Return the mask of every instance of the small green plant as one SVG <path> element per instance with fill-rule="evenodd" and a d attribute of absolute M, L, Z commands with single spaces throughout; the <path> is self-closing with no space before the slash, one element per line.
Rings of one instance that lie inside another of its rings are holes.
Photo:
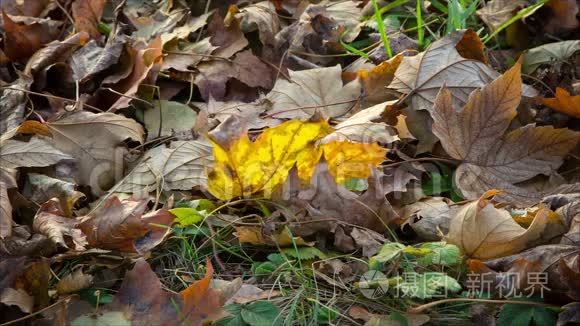
<path fill-rule="evenodd" d="M 388 57 L 392 59 L 393 55 L 390 45 L 390 42 L 387 34 L 385 28 L 382 16 L 376 0 L 372 0 L 375 16 L 375 18 L 381 39 Z"/>

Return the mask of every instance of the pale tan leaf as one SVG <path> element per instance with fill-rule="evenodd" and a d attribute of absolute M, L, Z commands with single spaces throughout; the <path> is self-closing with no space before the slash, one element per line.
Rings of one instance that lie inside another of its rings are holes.
<path fill-rule="evenodd" d="M 555 62 L 561 62 L 565 61 L 575 53 L 580 50 L 580 40 L 570 40 L 568 41 L 564 41 L 546 44 L 527 50 L 524 55 L 524 62 L 522 70 L 524 73 L 531 74 L 542 64 L 552 64 Z"/>
<path fill-rule="evenodd" d="M 68 274 L 60 279 L 56 286 L 57 293 L 61 295 L 76 292 L 89 287 L 93 284 L 93 275 L 83 273 L 82 269 L 78 268 L 77 270 Z"/>
<path fill-rule="evenodd" d="M 480 259 L 488 259 L 505 256 L 519 252 L 527 248 L 534 241 L 540 238 L 548 222 L 549 210 L 543 209 L 537 213 L 530 227 L 526 230 L 518 224 L 505 209 L 497 209 L 487 198 L 487 194 L 480 199 L 464 205 L 451 220 L 449 232 L 445 240 L 458 246 L 462 252 L 471 258 Z"/>
<path fill-rule="evenodd" d="M 97 114 L 81 111 L 59 120 L 47 124 L 52 135 L 57 148 L 77 159 L 79 167 L 78 179 L 79 183 L 91 186 L 93 193 L 100 194 L 114 184 L 116 178 L 120 179 L 123 174 L 124 164 L 123 156 L 126 152 L 123 141 L 130 139 L 143 143 L 143 127 L 133 120 L 116 114 L 108 113 Z"/>
<path fill-rule="evenodd" d="M 276 6 L 270 1 L 262 1 L 243 8 L 243 9 L 235 16 L 240 19 L 240 28 L 246 33 L 252 32 L 258 30 L 261 43 L 266 46 L 274 46 L 275 42 L 275 36 L 280 29 L 280 21 L 276 13 Z"/>
<path fill-rule="evenodd" d="M 339 117 L 356 108 L 358 100 L 361 94 L 361 88 L 360 83 L 356 80 L 344 85 L 341 78 L 341 71 L 340 64 L 332 67 L 312 69 L 300 71 L 289 71 L 290 81 L 283 79 L 278 79 L 272 90 L 267 97 L 273 105 L 269 114 L 276 118 L 305 119 L 311 118 L 315 113 L 319 113 L 325 118 Z"/>
<path fill-rule="evenodd" d="M 477 10 L 477 14 L 489 27 L 493 31 L 497 30 L 501 25 L 505 23 L 513 17 L 519 10 L 524 8 L 529 2 L 525 0 L 493 0 L 484 4 L 484 5 L 481 9 Z"/>
<path fill-rule="evenodd" d="M 47 139 L 38 137 L 33 137 L 30 141 L 26 142 L 11 140 L 7 140 L 1 144 L 2 148 L 0 152 L 0 165 L 2 168 L 35 167 L 48 166 L 56 163 L 62 160 L 68 159 L 72 159 L 72 157 L 55 148 Z"/>
<path fill-rule="evenodd" d="M 21 310 L 26 313 L 30 313 L 33 311 L 34 303 L 34 297 L 31 296 L 22 289 L 5 288 L 0 291 L 0 303 L 9 306 L 13 306 L 11 305 L 17 306 Z"/>
<path fill-rule="evenodd" d="M 156 189 L 169 190 L 188 190 L 196 186 L 206 187 L 207 182 L 206 169 L 211 165 L 213 158 L 211 151 L 211 146 L 207 143 L 199 141 L 177 141 L 171 143 L 169 149 L 163 146 L 155 147 L 146 153 L 142 161 L 131 173 L 116 190 L 120 192 L 139 192 L 144 190 L 148 192 L 155 191 Z"/>
<path fill-rule="evenodd" d="M 334 141 L 349 141 L 367 143 L 377 142 L 382 143 L 392 143 L 400 139 L 396 134 L 392 127 L 383 122 L 372 122 L 375 121 L 380 121 L 382 115 L 388 107 L 397 101 L 388 101 L 362 110 L 336 125 L 334 132 L 324 137 L 320 142 L 324 144 Z"/>

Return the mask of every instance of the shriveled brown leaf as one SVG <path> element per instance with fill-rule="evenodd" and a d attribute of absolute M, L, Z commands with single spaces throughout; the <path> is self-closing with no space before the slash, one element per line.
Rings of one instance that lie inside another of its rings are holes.
<path fill-rule="evenodd" d="M 509 213 L 504 209 L 495 208 L 488 198 L 498 191 L 490 191 L 479 199 L 465 205 L 451 218 L 449 232 L 444 239 L 450 243 L 457 245 L 464 254 L 472 258 L 487 259 L 505 256 L 519 252 L 527 248 L 542 235 L 548 223 L 548 209 L 544 209 L 538 213 L 529 228 L 525 229 L 515 222 Z"/>
<path fill-rule="evenodd" d="M 12 60 L 20 60 L 30 56 L 45 44 L 50 42 L 58 37 L 58 27 L 63 23 L 45 19 L 36 19 L 28 17 L 24 17 L 24 19 L 17 19 L 17 16 L 10 16 L 2 9 L 3 28 L 5 32 L 4 49 L 5 54 Z"/>
<path fill-rule="evenodd" d="M 179 294 L 164 290 L 160 281 L 147 262 L 143 259 L 139 259 L 131 271 L 125 274 L 123 282 L 112 303 L 101 308 L 99 316 L 107 316 L 106 320 L 118 324 L 157 325 L 180 325 L 184 324 L 201 325 L 205 322 L 215 321 L 225 315 L 222 309 L 222 302 L 218 291 L 210 288 L 210 283 L 213 269 L 209 261 L 206 270 L 205 278 L 195 282 Z M 84 315 L 75 315 L 69 316 L 69 322 L 80 324 L 95 322 L 95 317 L 90 312 Z"/>
<path fill-rule="evenodd" d="M 240 28 L 246 33 L 252 32 L 258 30 L 261 43 L 265 46 L 273 47 L 275 44 L 275 36 L 279 31 L 281 27 L 280 19 L 276 14 L 276 7 L 271 1 L 261 1 L 243 8 L 235 15 L 240 21 Z"/>
<path fill-rule="evenodd" d="M 58 294 L 62 295 L 76 292 L 89 287 L 93 284 L 93 276 L 89 274 L 85 274 L 81 268 L 77 268 L 76 270 L 62 277 L 56 285 L 56 289 Z"/>
<path fill-rule="evenodd" d="M 225 26 L 223 17 L 221 17 L 218 13 L 214 13 L 208 25 L 207 29 L 208 33 L 211 37 L 210 41 L 212 45 L 218 47 L 214 53 L 214 55 L 222 57 L 229 58 L 246 47 L 249 43 L 240 28 L 239 20 L 235 19 L 230 22 L 229 26 Z"/>
<path fill-rule="evenodd" d="M 429 197 L 405 206 L 402 209 L 399 213 L 402 219 L 405 219 L 409 225 L 418 235 L 422 240 L 436 241 L 440 240 L 443 235 L 448 233 L 450 224 L 451 217 L 457 210 L 452 210 L 449 205 L 449 201 L 441 197 Z"/>
<path fill-rule="evenodd" d="M 174 69 L 180 71 L 190 71 L 194 70 L 195 66 L 213 52 L 217 47 L 211 44 L 209 38 L 205 38 L 195 43 L 175 42 L 175 45 L 167 45 L 163 48 L 169 53 L 164 58 L 162 66 L 162 70 Z"/>
<path fill-rule="evenodd" d="M 91 247 L 105 249 L 117 250 L 125 252 L 137 252 L 142 254 L 148 251 L 161 242 L 170 230 L 170 227 L 173 222 L 174 216 L 165 209 L 163 209 L 145 214 L 144 213 L 147 208 L 148 200 L 121 200 L 117 197 L 112 196 L 98 209 L 92 214 L 86 217 L 78 224 L 78 228 L 86 235 L 86 240 Z"/>
<path fill-rule="evenodd" d="M 497 30 L 500 26 L 512 18 L 519 10 L 524 8 L 528 4 L 527 0 L 493 0 L 486 3 L 481 9 L 477 10 L 477 15 L 487 24 L 489 28 L 493 31 Z"/>
<path fill-rule="evenodd" d="M 122 176 L 124 164 L 123 156 L 126 151 L 122 141 L 130 139 L 143 143 L 143 127 L 133 120 L 111 113 L 101 113 L 97 114 L 81 111 L 72 114 L 62 119 L 47 124 L 52 135 L 56 147 L 64 152 L 69 154 L 77 159 L 79 168 L 78 177 L 79 184 L 90 185 L 93 193 L 100 194 L 113 185 L 115 180 Z"/>
<path fill-rule="evenodd" d="M 200 117 L 204 114 L 207 118 L 207 124 L 199 125 L 207 130 L 196 130 L 201 134 L 212 129 L 231 116 L 234 115 L 238 116 L 246 122 L 249 129 L 261 129 L 265 127 L 271 127 L 280 123 L 280 120 L 264 117 L 261 116 L 270 106 L 270 102 L 263 96 L 261 96 L 253 102 L 249 103 L 238 101 L 227 101 L 225 102 L 219 101 L 210 96 L 207 103 L 201 102 L 193 103 L 201 110 Z"/>
<path fill-rule="evenodd" d="M 87 32 L 91 37 L 96 38 L 100 36 L 100 34 L 97 27 L 103 13 L 106 2 L 106 0 L 75 0 L 72 4 L 72 16 L 73 14 L 75 28 L 77 32 Z"/>
<path fill-rule="evenodd" d="M 36 72 L 40 71 L 52 64 L 59 62 L 63 62 L 68 59 L 73 52 L 88 41 L 89 35 L 85 32 L 81 32 L 76 34 L 75 34 L 62 41 L 53 41 L 35 53 L 28 61 L 24 71 L 25 75 L 32 75 Z"/>
<path fill-rule="evenodd" d="M 234 78 L 251 87 L 258 87 L 269 90 L 274 85 L 274 73 L 271 67 L 263 62 L 249 50 L 237 53 L 232 61 L 217 60 L 200 63 L 197 68 L 200 72 L 195 79 L 195 83 L 199 88 L 203 99 L 208 100 L 210 96 L 218 100 L 224 100 L 226 93 L 226 84 L 230 78 Z"/>
<path fill-rule="evenodd" d="M 34 308 L 38 309 L 49 304 L 48 287 L 48 283 L 51 276 L 49 265 L 45 260 L 35 260 L 22 257 L 17 258 L 3 258 L 0 262 L 0 303 L 11 305 L 16 305 L 22 310 L 26 312 L 32 312 Z"/>
<path fill-rule="evenodd" d="M 462 110 L 458 112 L 453 105 L 453 94 L 448 88 L 442 89 L 436 100 L 433 110 L 433 132 L 441 141 L 444 148 L 450 156 L 463 162 L 455 172 L 455 180 L 465 198 L 476 199 L 486 191 L 493 188 L 506 191 L 498 197 L 519 206 L 536 203 L 543 195 L 514 185 L 540 174 L 550 175 L 561 165 L 563 156 L 577 144 L 580 138 L 580 134 L 569 129 L 555 129 L 550 126 L 537 127 L 532 124 L 507 132 L 509 125 L 516 115 L 516 110 L 521 98 L 521 90 L 520 63 L 517 63 L 513 68 L 483 88 L 475 90 Z"/>
<path fill-rule="evenodd" d="M 57 198 L 59 200 L 60 206 L 64 212 L 66 217 L 73 217 L 72 208 L 76 201 L 86 196 L 83 193 L 76 190 L 76 185 L 72 183 L 43 175 L 35 173 L 28 173 L 28 182 L 24 188 L 23 193 L 26 197 L 35 202 L 39 203 L 43 203 L 53 198 Z"/>
<path fill-rule="evenodd" d="M 289 71 L 290 81 L 283 79 L 278 79 L 272 90 L 267 96 L 268 100 L 272 102 L 272 108 L 268 111 L 269 115 L 279 119 L 302 119 L 306 120 L 318 113 L 325 118 L 330 118 L 342 116 L 351 111 L 355 111 L 361 94 L 361 87 L 358 81 L 354 81 L 344 85 L 341 78 L 341 69 L 339 65 L 331 67 L 305 70 L 301 71 Z"/>
<path fill-rule="evenodd" d="M 157 65 L 161 66 L 162 60 L 162 42 L 160 36 L 159 38 L 154 39 L 145 47 L 138 49 L 131 49 L 132 56 L 134 59 L 133 68 L 128 76 L 120 81 L 112 87 L 115 91 L 124 95 L 119 97 L 111 106 L 108 110 L 113 112 L 117 110 L 128 106 L 132 98 L 138 90 L 139 86 L 147 77 L 152 68 Z"/>
<path fill-rule="evenodd" d="M 81 83 L 86 81 L 96 75 L 103 72 L 118 62 L 123 50 L 125 38 L 114 36 L 109 39 L 105 47 L 98 46 L 96 41 L 92 40 L 72 55 L 70 63 L 73 74 L 73 78 Z"/>
<path fill-rule="evenodd" d="M 88 244 L 85 234 L 78 228 L 78 220 L 65 217 L 63 212 L 59 207 L 58 200 L 51 200 L 42 204 L 34 218 L 33 224 L 33 228 L 35 232 L 45 235 L 50 239 L 58 246 L 71 249 L 77 251 L 81 251 L 85 249 Z"/>

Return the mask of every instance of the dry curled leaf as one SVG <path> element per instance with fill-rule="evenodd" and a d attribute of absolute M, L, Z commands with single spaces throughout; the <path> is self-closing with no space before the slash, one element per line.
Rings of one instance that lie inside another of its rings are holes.
<path fill-rule="evenodd" d="M 516 115 L 516 110 L 521 98 L 521 83 L 520 70 L 521 64 L 517 63 L 514 67 L 481 89 L 477 89 L 471 93 L 466 105 L 459 111 L 454 107 L 453 94 L 447 87 L 440 91 L 433 108 L 433 132 L 441 141 L 444 148 L 450 156 L 463 162 L 455 171 L 455 181 L 465 198 L 475 199 L 491 188 L 506 191 L 497 197 L 520 206 L 536 203 L 543 195 L 518 187 L 516 183 L 525 181 L 539 174 L 550 175 L 561 165 L 563 158 L 578 142 L 580 134 L 569 129 L 555 129 L 551 126 L 537 127 L 531 124 L 508 132 L 509 125 Z"/>
<path fill-rule="evenodd" d="M 89 274 L 85 274 L 81 268 L 77 268 L 76 270 L 68 274 L 60 279 L 56 286 L 57 293 L 61 295 L 76 292 L 89 287 L 93 284 L 93 277 Z"/>
<path fill-rule="evenodd" d="M 79 222 L 78 220 L 65 217 L 65 213 L 59 208 L 58 200 L 54 199 L 41 205 L 35 217 L 34 216 L 33 228 L 35 232 L 45 235 L 58 246 L 71 249 L 77 251 L 81 251 L 85 249 L 88 244 L 86 236 L 78 227 Z"/>
<path fill-rule="evenodd" d="M 96 38 L 100 36 L 100 34 L 97 27 L 103 13 L 106 2 L 106 0 L 75 0 L 71 7 L 75 25 L 76 32 L 87 32 L 91 37 Z"/>
<path fill-rule="evenodd" d="M 479 199 L 465 205 L 451 218 L 449 232 L 445 238 L 449 243 L 457 245 L 463 253 L 469 257 L 483 260 L 510 255 L 526 249 L 531 243 L 540 238 L 548 222 L 549 209 L 543 209 L 537 213 L 534 220 L 528 229 L 521 227 L 505 209 L 495 208 L 488 198 L 499 192 L 492 190 L 484 195 Z"/>

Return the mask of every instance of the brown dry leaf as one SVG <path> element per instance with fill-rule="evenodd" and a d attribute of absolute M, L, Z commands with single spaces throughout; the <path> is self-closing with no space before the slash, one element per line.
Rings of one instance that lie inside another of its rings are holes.
<path fill-rule="evenodd" d="M 214 55 L 222 57 L 229 58 L 246 47 L 249 43 L 240 28 L 239 20 L 234 18 L 226 28 L 223 17 L 221 17 L 218 13 L 214 13 L 208 25 L 207 30 L 208 33 L 211 37 L 210 41 L 212 45 L 218 47 L 214 53 Z"/>
<path fill-rule="evenodd" d="M 269 101 L 262 95 L 253 102 L 249 103 L 238 101 L 230 101 L 224 102 L 215 100 L 211 95 L 207 103 L 203 102 L 192 103 L 201 110 L 200 115 L 198 117 L 198 122 L 203 115 L 207 116 L 207 123 L 202 124 L 202 128 L 206 128 L 205 132 L 209 131 L 232 115 L 236 115 L 246 121 L 249 129 L 261 129 L 265 127 L 272 127 L 280 123 L 280 121 L 275 119 L 267 118 L 261 116 L 270 106 Z M 204 132 L 197 130 L 202 135 Z"/>
<path fill-rule="evenodd" d="M 118 197 L 112 196 L 105 201 L 103 205 L 91 214 L 86 217 L 78 224 L 78 228 L 86 235 L 86 240 L 91 247 L 96 248 L 115 250 L 126 252 L 137 252 L 142 254 L 148 251 L 160 243 L 170 231 L 170 227 L 175 217 L 165 209 L 163 209 L 145 214 L 149 200 L 120 200 Z"/>
<path fill-rule="evenodd" d="M 75 28 L 77 32 L 86 32 L 93 38 L 98 38 L 100 34 L 97 27 L 103 13 L 106 2 L 106 0 L 75 0 L 71 5 Z"/>
<path fill-rule="evenodd" d="M 550 9 L 550 14 L 548 22 L 543 26 L 543 30 L 547 33 L 552 35 L 556 35 L 560 33 L 577 29 L 580 27 L 580 23 L 578 20 L 577 16 L 580 10 L 578 2 L 574 0 L 549 0 L 545 6 Z"/>
<path fill-rule="evenodd" d="M 83 193 L 76 190 L 76 185 L 72 183 L 54 178 L 45 175 L 34 173 L 28 173 L 28 182 L 26 183 L 22 192 L 27 198 L 37 203 L 43 203 L 53 198 L 57 198 L 66 217 L 73 218 L 73 214 L 72 210 L 75 203 L 80 199 L 86 197 Z"/>
<path fill-rule="evenodd" d="M 519 206 L 523 206 L 536 203 L 543 195 L 514 185 L 540 174 L 551 175 L 561 165 L 564 155 L 576 146 L 580 138 L 580 134 L 569 129 L 555 129 L 551 126 L 538 127 L 529 125 L 507 132 L 511 122 L 517 114 L 516 110 L 521 98 L 521 85 L 520 68 L 522 64 L 518 63 L 503 75 L 481 89 L 475 90 L 462 110 L 458 112 L 453 105 L 453 93 L 444 87 L 436 100 L 433 111 L 433 132 L 441 141 L 444 148 L 450 156 L 463 162 L 455 171 L 455 181 L 465 198 L 474 199 L 493 188 L 506 191 L 498 197 Z"/>
<path fill-rule="evenodd" d="M 32 120 L 27 120 L 20 124 L 20 125 L 16 131 L 16 133 L 22 134 L 39 135 L 44 136 L 51 137 L 52 135 L 46 125 L 38 121 Z"/>
<path fill-rule="evenodd" d="M 206 170 L 213 160 L 211 153 L 211 147 L 208 143 L 200 141 L 175 141 L 170 144 L 169 148 L 162 146 L 156 147 L 146 152 L 142 160 L 123 181 L 115 190 L 119 192 L 140 192 L 144 190 L 147 192 L 151 192 L 157 189 L 166 190 L 188 190 L 197 186 L 206 187 L 207 183 Z"/>
<path fill-rule="evenodd" d="M 520 10 L 527 6 L 528 2 L 527 0 L 491 0 L 493 1 L 486 2 L 481 9 L 477 10 L 477 14 L 488 26 L 492 31 L 496 30 L 503 24 L 513 17 Z"/>
<path fill-rule="evenodd" d="M 218 320 L 226 314 L 222 309 L 222 302 L 218 291 L 210 288 L 210 284 L 213 268 L 208 260 L 205 278 L 195 282 L 182 292 L 178 294 L 164 290 L 160 281 L 147 262 L 143 259 L 138 259 L 132 270 L 126 273 L 120 288 L 111 304 L 100 308 L 99 315 L 95 317 L 92 312 L 81 315 L 69 315 L 69 323 L 81 325 L 99 323 L 99 318 L 101 323 L 112 323 L 116 325 L 200 325 Z"/>
<path fill-rule="evenodd" d="M 78 175 L 79 184 L 90 185 L 93 193 L 100 194 L 113 185 L 115 181 L 122 177 L 124 165 L 124 156 L 126 149 L 123 145 L 123 141 L 130 139 L 142 143 L 144 132 L 142 126 L 133 120 L 113 113 L 102 113 L 96 114 L 85 111 L 81 111 L 72 114 L 62 119 L 47 124 L 57 148 L 77 159 L 79 168 Z"/>
<path fill-rule="evenodd" d="M 291 172 L 286 184 L 285 191 L 282 197 L 298 210 L 308 214 L 300 220 L 308 220 L 313 222 L 293 229 L 294 234 L 305 237 L 318 232 L 334 232 L 340 221 L 369 229 L 380 233 L 386 231 L 386 226 L 396 221 L 399 217 L 393 210 L 390 204 L 384 195 L 384 189 L 379 177 L 375 171 L 371 177 L 368 189 L 360 195 L 356 194 L 337 184 L 334 178 L 329 171 L 328 164 L 322 160 L 317 166 L 308 188 L 303 190 L 297 189 L 296 175 L 295 171 Z M 319 222 L 315 220 L 324 220 Z"/>
<path fill-rule="evenodd" d="M 131 72 L 128 76 L 117 83 L 113 88 L 115 91 L 125 95 L 119 97 L 116 101 L 109 109 L 110 112 L 114 112 L 117 110 L 128 106 L 133 97 L 136 93 L 140 85 L 145 79 L 154 66 L 161 66 L 163 53 L 162 52 L 162 42 L 160 37 L 155 38 L 146 47 L 139 49 L 131 49 L 134 60 L 133 68 Z"/>
<path fill-rule="evenodd" d="M 169 54 L 163 59 L 162 70 L 174 69 L 178 71 L 193 71 L 195 66 L 213 52 L 217 47 L 211 44 L 209 38 L 205 38 L 196 43 L 176 42 L 172 42 L 175 44 L 166 44 L 163 49 Z"/>
<path fill-rule="evenodd" d="M 457 210 L 451 210 L 448 199 L 441 197 L 429 197 L 403 207 L 398 213 L 418 235 L 422 240 L 439 241 L 443 235 L 448 233 L 451 218 Z"/>
<path fill-rule="evenodd" d="M 488 259 L 505 256 L 519 252 L 529 247 L 531 243 L 540 238 L 548 223 L 549 209 L 543 209 L 537 213 L 535 218 L 529 228 L 525 229 L 518 224 L 505 209 L 495 208 L 488 198 L 498 193 L 495 189 L 485 194 L 479 199 L 463 206 L 451 219 L 449 232 L 446 236 L 445 240 L 458 246 L 463 253 L 469 257 L 479 259 Z"/>
<path fill-rule="evenodd" d="M 281 231 L 274 234 L 264 234 L 264 230 L 259 227 L 252 227 L 240 226 L 235 228 L 235 234 L 240 243 L 248 243 L 253 245 L 262 246 L 264 245 L 286 247 L 291 246 L 295 243 L 298 246 L 311 246 L 315 243 L 305 241 L 300 237 L 293 237 L 291 231 L 286 227 L 281 230 Z"/>
<path fill-rule="evenodd" d="M 277 14 L 275 5 L 270 1 L 262 1 L 243 8 L 235 15 L 240 21 L 240 26 L 243 32 L 246 33 L 252 32 L 258 30 L 261 43 L 265 46 L 274 47 L 276 34 L 280 31 L 281 25 Z"/>
<path fill-rule="evenodd" d="M 203 62 L 197 66 L 199 73 L 196 77 L 194 82 L 198 87 L 203 99 L 207 100 L 211 97 L 218 100 L 222 100 L 226 97 L 227 83 L 229 79 L 234 78 L 251 87 L 258 87 L 268 90 L 272 88 L 275 76 L 272 68 L 260 60 L 259 58 L 252 54 L 251 50 L 246 50 L 235 55 L 234 59 L 229 61 L 221 60 L 215 60 L 207 62 Z"/>
<path fill-rule="evenodd" d="M 80 49 L 72 54 L 70 62 L 70 65 L 73 72 L 73 78 L 81 83 L 85 82 L 95 75 L 103 72 L 118 62 L 123 50 L 125 43 L 125 38 L 121 36 L 111 36 L 108 40 L 104 48 L 99 46 L 95 40 L 92 40 Z"/>
<path fill-rule="evenodd" d="M 547 106 L 557 111 L 568 115 L 580 119 L 580 95 L 573 96 L 566 90 L 557 86 L 556 91 L 555 98 L 542 98 L 542 103 Z"/>
<path fill-rule="evenodd" d="M 361 85 L 357 79 L 343 86 L 340 64 L 332 67 L 312 69 L 300 71 L 289 71 L 290 81 L 279 78 L 267 98 L 272 103 L 272 108 L 268 112 L 270 116 L 280 119 L 301 119 L 306 120 L 318 113 L 324 118 L 332 118 L 341 116 L 352 111 L 356 111 L 361 94 Z"/>
<path fill-rule="evenodd" d="M 56 285 L 56 290 L 59 295 L 67 294 L 76 292 L 89 287 L 93 284 L 93 276 L 89 274 L 85 274 L 81 268 L 77 268 L 76 270 L 62 277 Z"/>
<path fill-rule="evenodd" d="M 78 228 L 78 220 L 65 217 L 65 213 L 60 209 L 58 201 L 59 200 L 53 199 L 42 204 L 37 212 L 33 222 L 33 230 L 48 237 L 54 243 L 59 247 L 68 248 L 77 251 L 81 251 L 85 249 L 88 244 L 85 234 Z"/>
<path fill-rule="evenodd" d="M 23 73 L 32 77 L 36 72 L 41 71 L 51 65 L 58 62 L 63 62 L 69 58 L 76 49 L 88 42 L 89 37 L 87 33 L 82 32 L 75 34 L 62 41 L 53 41 L 35 53 L 28 61 Z"/>
<path fill-rule="evenodd" d="M 0 8 L 10 15 L 14 15 L 34 17 L 43 17 L 45 13 L 55 7 L 51 0 L 26 1 L 16 0 L 3 0 L 0 6 Z"/>
<path fill-rule="evenodd" d="M 403 59 L 403 54 L 398 54 L 390 59 L 379 64 L 371 69 L 362 69 L 357 71 L 357 75 L 362 85 L 365 106 L 371 106 L 388 100 L 392 100 L 394 96 L 387 93 L 386 88 L 393 80 L 396 71 Z"/>
<path fill-rule="evenodd" d="M 3 258 L 0 262 L 0 303 L 10 305 L 15 305 L 25 312 L 30 312 L 45 307 L 49 302 L 48 290 L 49 280 L 51 276 L 49 265 L 46 260 L 34 260 L 22 257 L 16 258 Z"/>
<path fill-rule="evenodd" d="M 17 187 L 16 176 L 18 167 L 39 167 L 52 165 L 57 163 L 62 160 L 70 160 L 72 157 L 60 151 L 52 146 L 48 141 L 43 138 L 34 137 L 28 142 L 24 142 L 13 140 L 8 140 L 0 142 L 1 149 L 0 158 L 0 239 L 10 236 L 12 228 L 12 207 L 7 193 L 8 189 Z"/>
<path fill-rule="evenodd" d="M 578 264 L 580 257 L 580 250 L 578 246 L 572 245 L 558 245 L 543 245 L 532 248 L 517 254 L 492 260 L 486 261 L 484 267 L 500 272 L 516 271 L 526 269 L 536 273 L 546 273 L 548 284 L 545 285 L 555 294 L 565 295 L 567 294 L 572 298 L 578 300 L 576 288 L 573 285 L 577 278 L 568 278 L 571 276 L 565 268 L 570 268 L 578 270 Z M 528 279 L 525 276 L 521 281 L 523 283 Z M 489 270 L 481 270 L 484 272 L 489 272 Z M 566 265 L 562 267 L 562 263 Z M 480 263 L 480 268 L 483 263 Z"/>
<path fill-rule="evenodd" d="M 22 17 L 25 19 L 16 19 L 20 16 L 10 16 L 2 9 L 3 28 L 5 33 L 4 48 L 4 53 L 12 60 L 17 61 L 26 58 L 30 56 L 44 45 L 57 38 L 59 33 L 58 28 L 62 23 L 46 19 L 36 19 L 29 17 Z"/>

